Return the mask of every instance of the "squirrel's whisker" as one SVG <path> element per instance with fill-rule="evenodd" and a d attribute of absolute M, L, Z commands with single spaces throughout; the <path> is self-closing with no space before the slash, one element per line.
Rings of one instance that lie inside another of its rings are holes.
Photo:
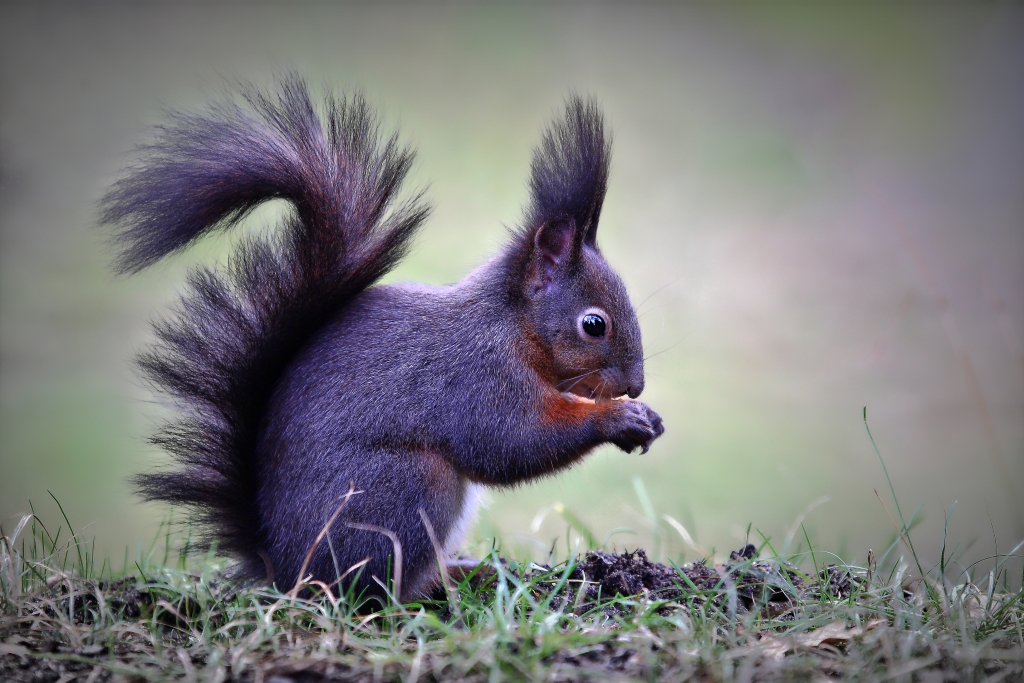
<path fill-rule="evenodd" d="M 643 361 L 649 360 L 649 359 L 665 353 L 671 350 L 683 342 L 680 340 L 669 346 L 659 351 L 644 357 Z"/>
<path fill-rule="evenodd" d="M 645 303 L 657 294 L 682 279 L 686 275 L 680 275 L 680 276 L 656 289 L 637 305 L 635 309 L 638 313 Z"/>
<path fill-rule="evenodd" d="M 568 387 L 561 391 L 569 392 L 574 387 L 581 381 L 587 377 L 601 371 L 601 368 L 598 368 L 582 375 L 578 376 L 574 382 Z"/>
<path fill-rule="evenodd" d="M 598 369 L 591 370 L 576 376 L 568 378 L 559 383 L 556 387 L 557 389 L 567 382 L 574 380 L 578 380 L 601 370 L 601 368 L 596 368 Z"/>

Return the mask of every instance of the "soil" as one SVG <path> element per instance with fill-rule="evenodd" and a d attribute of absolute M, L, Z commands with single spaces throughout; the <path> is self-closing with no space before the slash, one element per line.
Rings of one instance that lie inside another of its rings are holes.
<path fill-rule="evenodd" d="M 829 565 L 816 577 L 805 577 L 790 564 L 771 559 L 757 560 L 755 546 L 749 544 L 730 554 L 729 562 L 711 567 L 703 561 L 677 567 L 651 561 L 643 549 L 618 554 L 599 550 L 586 553 L 569 575 L 563 598 L 579 608 L 591 609 L 618 597 L 627 598 L 638 597 L 676 602 L 689 599 L 709 599 L 732 615 L 756 609 L 763 609 L 767 616 L 777 618 L 791 612 L 799 602 L 826 596 L 846 598 L 859 579 L 838 566 Z M 530 572 L 533 578 L 552 569 L 542 565 Z M 607 609 L 618 612 L 613 600 Z M 557 580 L 540 585 L 559 586 Z"/>
<path fill-rule="evenodd" d="M 691 600 L 706 601 L 732 616 L 758 609 L 775 618 L 786 618 L 801 603 L 824 596 L 847 597 L 859 579 L 831 564 L 810 580 L 783 561 L 755 559 L 756 548 L 750 544 L 731 554 L 727 563 L 710 566 L 702 561 L 678 567 L 652 562 L 643 549 L 618 554 L 601 551 L 588 552 L 569 573 L 543 565 L 520 567 L 521 577 L 533 580 L 537 598 L 549 597 L 553 606 L 571 609 L 579 615 L 592 610 L 621 614 L 629 607 L 621 598 L 665 601 L 665 607 Z M 100 598 L 127 620 L 150 623 L 154 618 L 167 627 L 165 638 L 168 645 L 185 646 L 188 619 L 200 614 L 200 606 L 182 595 L 148 585 L 132 576 L 113 583 L 76 583 L 72 594 L 66 581 L 54 587 L 44 596 L 33 599 L 40 612 L 48 616 L 73 614 L 77 624 L 92 624 Z M 30 683 L 54 683 L 101 671 L 97 664 L 112 659 L 128 662 L 151 649 L 148 641 L 128 635 L 107 646 L 73 647 L 61 635 L 27 623 L 20 627 L 4 628 L 6 638 L 0 639 L 0 680 Z M 578 656 L 600 660 L 612 671 L 630 667 L 635 653 L 627 648 L 609 643 Z M 481 573 L 474 578 L 482 598 L 494 575 Z M 229 601 L 231 589 L 226 582 L 211 587 L 213 591 Z M 443 619 L 448 605 L 442 598 L 435 603 Z M 567 664 L 578 655 L 561 653 Z M 97 680 L 109 680 L 109 674 L 104 671 Z M 8 619 L 8 627 L 20 619 Z"/>

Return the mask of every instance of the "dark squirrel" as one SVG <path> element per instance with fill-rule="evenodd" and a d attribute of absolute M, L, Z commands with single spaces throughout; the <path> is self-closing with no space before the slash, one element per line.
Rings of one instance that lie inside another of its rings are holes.
<path fill-rule="evenodd" d="M 573 95 L 534 153 L 524 221 L 501 251 L 455 286 L 372 285 L 400 261 L 428 212 L 419 195 L 401 201 L 398 194 L 413 157 L 394 135 L 385 138 L 362 97 L 330 98 L 318 110 L 304 81 L 291 75 L 270 92 L 252 89 L 201 114 L 173 114 L 125 177 L 115 183 L 101 202 L 101 222 L 115 226 L 119 272 L 135 273 L 214 231 L 231 228 L 264 201 L 286 199 L 293 209 L 275 236 L 244 238 L 223 269 L 194 268 L 175 314 L 154 324 L 158 343 L 138 359 L 145 376 L 174 401 L 181 415 L 151 438 L 178 462 L 178 469 L 140 475 L 134 479 L 144 498 L 188 506 L 217 550 L 237 559 L 238 578 L 270 581 L 285 590 L 306 579 L 383 600 L 392 588 L 403 602 L 423 595 L 439 583 L 437 550 L 451 558 L 471 520 L 479 485 L 508 487 L 567 468 L 607 441 L 628 452 L 647 448 L 664 431 L 660 416 L 636 398 L 645 387 L 640 328 L 624 286 L 597 248 L 596 233 L 608 177 L 610 146 L 597 105 Z"/>

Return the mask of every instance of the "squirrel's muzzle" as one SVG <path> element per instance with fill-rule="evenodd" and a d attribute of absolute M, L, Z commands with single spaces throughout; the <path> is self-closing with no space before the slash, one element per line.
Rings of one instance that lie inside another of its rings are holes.
<path fill-rule="evenodd" d="M 624 393 L 631 399 L 637 398 L 643 391 L 645 383 L 642 365 L 637 367 L 623 372 L 623 374 L 627 387 Z"/>

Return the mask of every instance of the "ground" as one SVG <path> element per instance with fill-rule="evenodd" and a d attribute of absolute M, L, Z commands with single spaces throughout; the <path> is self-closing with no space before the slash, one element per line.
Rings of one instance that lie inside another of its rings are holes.
<path fill-rule="evenodd" d="M 745 546 L 721 563 L 701 561 L 681 566 L 651 562 L 643 550 L 619 554 L 598 550 L 553 566 L 511 562 L 492 555 L 475 571 L 419 603 L 374 609 L 347 596 L 325 596 L 317 585 L 291 593 L 232 585 L 208 559 L 200 571 L 160 563 L 135 565 L 129 575 L 106 579 L 74 545 L 46 544 L 45 536 L 34 530 L 31 547 L 5 536 L 0 544 L 0 680 L 44 683 L 163 680 L 200 681 L 386 681 L 609 680 L 788 681 L 793 680 L 1024 681 L 1024 593 L 1010 588 L 1003 563 L 980 582 L 950 580 L 941 572 L 924 572 L 913 562 L 894 561 L 887 570 L 823 563 L 812 553 L 804 567 L 776 558 L 769 543 Z"/>

